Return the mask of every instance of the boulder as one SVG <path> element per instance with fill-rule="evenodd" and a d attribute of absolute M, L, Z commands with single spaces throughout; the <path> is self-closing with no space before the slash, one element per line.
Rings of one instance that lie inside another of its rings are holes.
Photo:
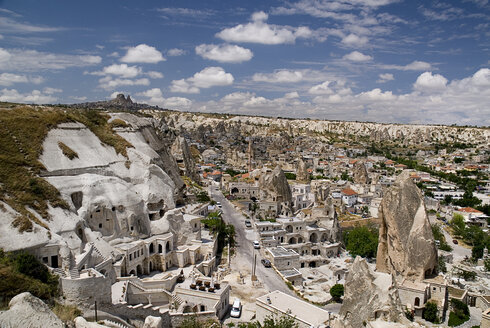
<path fill-rule="evenodd" d="M 436 246 L 427 214 L 422 193 L 413 182 L 408 172 L 403 172 L 385 194 L 381 202 L 379 210 L 379 217 L 381 221 L 379 233 L 379 241 L 377 255 L 377 270 L 382 272 L 391 273 L 398 277 L 416 281 L 421 280 L 425 277 L 436 273 L 438 263 Z"/>
<path fill-rule="evenodd" d="M 400 322 L 409 321 L 404 318 L 401 304 L 395 280 L 393 276 L 389 274 L 375 272 L 370 268 L 365 260 L 358 256 L 355 260 L 346 279 L 345 286 L 344 299 L 339 314 L 338 320 L 333 327 L 342 328 L 357 328 L 366 326 L 367 322 L 378 319 L 391 322 Z"/>
<path fill-rule="evenodd" d="M 61 328 L 64 327 L 62 322 L 50 309 L 45 303 L 28 292 L 24 292 L 15 296 L 9 303 L 9 310 L 0 313 L 0 327 L 28 327 L 32 328 L 57 327 Z"/>
<path fill-rule="evenodd" d="M 364 162 L 360 161 L 359 163 L 359 161 L 355 163 L 353 170 L 353 177 L 354 183 L 361 184 L 368 184 L 370 183 L 370 179 L 366 168 Z"/>
<path fill-rule="evenodd" d="M 147 317 L 146 318 L 143 327 L 144 328 L 162 328 L 162 318 L 160 317 L 149 316 Z"/>

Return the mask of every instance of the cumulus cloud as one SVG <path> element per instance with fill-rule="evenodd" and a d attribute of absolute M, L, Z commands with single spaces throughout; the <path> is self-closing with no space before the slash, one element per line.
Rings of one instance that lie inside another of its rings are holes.
<path fill-rule="evenodd" d="M 389 73 L 381 73 L 383 74 L 379 74 L 379 79 L 376 81 L 379 83 L 383 83 L 394 80 L 394 78 L 393 74 Z"/>
<path fill-rule="evenodd" d="M 133 78 L 141 74 L 142 71 L 140 67 L 134 66 L 129 66 L 126 64 L 112 64 L 114 65 L 107 66 L 102 69 L 102 71 L 98 71 L 90 73 L 92 75 L 99 75 L 103 76 L 108 75 L 116 75 L 125 78 Z"/>
<path fill-rule="evenodd" d="M 159 79 L 164 77 L 164 75 L 160 72 L 154 71 L 150 71 L 146 73 L 147 76 L 152 79 Z"/>
<path fill-rule="evenodd" d="M 362 100 L 363 99 L 371 101 L 388 101 L 395 100 L 396 96 L 393 95 L 391 91 L 382 92 L 382 90 L 378 88 L 376 88 L 370 91 L 360 93 L 359 96 Z"/>
<path fill-rule="evenodd" d="M 103 59 L 99 56 L 87 55 L 73 55 L 59 54 L 44 52 L 40 52 L 35 50 L 13 49 L 4 49 L 0 48 L 0 69 L 14 71 L 31 71 L 54 70 L 61 70 L 72 67 L 82 67 L 95 65 L 100 63 Z"/>
<path fill-rule="evenodd" d="M 16 83 L 28 83 L 39 84 L 44 82 L 44 78 L 40 76 L 29 76 L 18 74 L 7 73 L 3 73 L 1 74 L 0 75 L 0 86 L 10 86 Z"/>
<path fill-rule="evenodd" d="M 199 93 L 201 88 L 208 88 L 216 86 L 227 86 L 233 84 L 234 78 L 232 74 L 225 72 L 224 68 L 218 67 L 207 67 L 199 72 L 195 73 L 192 77 L 185 79 L 177 80 L 173 80 L 170 89 L 172 92 L 189 93 Z"/>
<path fill-rule="evenodd" d="M 164 98 L 162 91 L 158 88 L 155 88 L 144 91 L 135 95 L 143 97 L 142 102 L 158 106 L 163 108 L 178 109 L 188 109 L 192 105 L 192 101 L 186 98 L 182 97 L 174 97 Z"/>
<path fill-rule="evenodd" d="M 289 70 L 283 69 L 285 70 L 279 70 L 272 73 L 255 73 L 252 78 L 254 82 L 280 83 L 291 83 L 298 82 L 303 80 L 303 73 L 300 71 L 295 71 Z"/>
<path fill-rule="evenodd" d="M 177 48 L 173 48 L 167 51 L 167 56 L 181 56 L 187 53 L 186 52 L 186 51 L 182 49 Z"/>
<path fill-rule="evenodd" d="M 112 90 L 118 87 L 123 86 L 134 86 L 141 85 L 146 86 L 150 84 L 149 78 L 131 79 L 119 78 L 115 78 L 112 76 L 107 76 L 102 78 L 98 81 L 100 87 L 106 90 Z"/>
<path fill-rule="evenodd" d="M 154 47 L 145 44 L 141 44 L 134 47 L 132 47 L 127 50 L 127 52 L 121 59 L 122 62 L 131 63 L 157 63 L 165 60 L 161 52 Z"/>
<path fill-rule="evenodd" d="M 365 46 L 368 42 L 369 40 L 367 37 L 363 36 L 359 36 L 352 33 L 342 38 L 341 43 L 346 46 L 351 47 L 356 47 L 360 48 Z"/>
<path fill-rule="evenodd" d="M 208 44 L 202 44 L 195 47 L 196 54 L 197 54 L 204 58 L 220 62 L 233 63 L 238 63 L 251 60 L 254 55 L 251 50 L 235 45 L 224 44 L 220 45 Z"/>
<path fill-rule="evenodd" d="M 56 101 L 58 97 L 51 96 L 53 95 L 38 90 L 34 90 L 29 93 L 21 93 L 14 89 L 2 89 L 0 92 L 0 101 L 6 102 L 29 103 L 43 104 L 52 103 Z"/>
<path fill-rule="evenodd" d="M 366 55 L 358 51 L 354 51 L 344 56 L 343 55 L 343 59 L 349 60 L 355 62 L 364 62 L 372 60 L 373 58 L 372 56 Z"/>
<path fill-rule="evenodd" d="M 386 69 L 390 69 L 406 71 L 422 71 L 429 70 L 432 68 L 431 64 L 423 61 L 414 61 L 406 65 L 381 65 L 381 68 Z"/>
<path fill-rule="evenodd" d="M 421 91 L 428 91 L 441 90 L 445 89 L 448 81 L 445 77 L 439 74 L 432 74 L 432 72 L 425 72 L 419 75 L 414 85 L 414 89 Z"/>
<path fill-rule="evenodd" d="M 217 37 L 229 42 L 238 42 L 268 44 L 270 45 L 294 43 L 297 38 L 310 38 L 316 35 L 307 27 L 295 27 L 272 25 L 265 23 L 269 16 L 263 12 L 257 12 L 252 15 L 250 23 L 242 24 L 229 28 L 224 29 L 216 34 Z"/>

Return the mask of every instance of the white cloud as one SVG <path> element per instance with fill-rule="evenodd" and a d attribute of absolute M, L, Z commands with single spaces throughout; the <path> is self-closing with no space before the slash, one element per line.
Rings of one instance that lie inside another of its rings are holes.
<path fill-rule="evenodd" d="M 153 88 L 136 95 L 141 96 L 145 98 L 142 102 L 146 103 L 164 108 L 175 109 L 188 109 L 192 105 L 192 101 L 186 98 L 182 97 L 174 97 L 164 98 L 161 89 L 157 88 Z"/>
<path fill-rule="evenodd" d="M 291 83 L 298 82 L 303 80 L 303 73 L 300 71 L 294 71 L 283 69 L 285 70 L 279 70 L 272 73 L 255 73 L 252 78 L 254 82 L 280 83 Z"/>
<path fill-rule="evenodd" d="M 123 78 L 133 78 L 141 74 L 142 72 L 141 68 L 140 68 L 136 66 L 129 66 L 126 64 L 112 64 L 114 65 L 107 66 L 102 69 L 102 71 L 98 71 L 90 73 L 92 75 L 98 75 L 102 76 L 111 75 L 115 75 L 119 76 Z"/>
<path fill-rule="evenodd" d="M 393 95 L 391 91 L 382 92 L 382 90 L 378 88 L 376 88 L 370 91 L 360 93 L 359 96 L 362 100 L 363 99 L 371 101 L 391 101 L 396 99 L 396 96 Z"/>
<path fill-rule="evenodd" d="M 314 33 L 307 27 L 295 27 L 272 25 L 266 23 L 268 16 L 265 12 L 257 12 L 252 15 L 252 22 L 245 24 L 240 24 L 236 26 L 224 29 L 215 35 L 218 37 L 229 42 L 241 42 L 267 44 L 271 45 L 280 44 L 294 43 L 297 38 L 310 38 L 314 36 Z"/>
<path fill-rule="evenodd" d="M 153 79 L 159 79 L 164 77 L 164 75 L 160 72 L 154 71 L 150 71 L 146 73 L 147 76 Z"/>
<path fill-rule="evenodd" d="M 333 91 L 329 86 L 331 82 L 330 81 L 326 81 L 322 83 L 314 86 L 309 89 L 308 93 L 316 95 L 321 95 L 332 94 L 333 92 Z"/>
<path fill-rule="evenodd" d="M 56 102 L 57 98 L 49 94 L 42 92 L 38 90 L 34 90 L 29 93 L 20 93 L 15 89 L 2 89 L 0 92 L 0 101 L 8 102 L 29 103 L 44 104 Z"/>
<path fill-rule="evenodd" d="M 379 83 L 385 83 L 385 82 L 394 80 L 394 78 L 393 74 L 389 73 L 381 73 L 383 74 L 379 74 L 379 79 L 376 81 Z"/>
<path fill-rule="evenodd" d="M 381 65 L 381 68 L 386 69 L 391 69 L 407 71 L 420 71 L 429 70 L 432 68 L 431 64 L 423 61 L 414 61 L 406 65 Z"/>
<path fill-rule="evenodd" d="M 71 55 L 42 52 L 34 50 L 12 49 L 4 49 L 0 48 L 0 69 L 4 70 L 21 71 L 38 71 L 51 69 L 52 70 L 60 70 L 72 67 L 79 67 L 90 66 L 101 63 L 102 59 L 100 56 L 84 55 Z"/>
<path fill-rule="evenodd" d="M 167 56 L 181 56 L 187 53 L 186 52 L 186 51 L 182 49 L 176 48 L 174 48 L 167 51 Z"/>
<path fill-rule="evenodd" d="M 65 29 L 60 27 L 55 27 L 43 26 L 35 25 L 23 22 L 19 22 L 14 19 L 6 17 L 2 17 L 0 20 L 0 31 L 6 33 L 20 33 L 24 34 L 33 33 L 38 33 L 57 32 Z"/>
<path fill-rule="evenodd" d="M 196 94 L 200 92 L 199 88 L 193 86 L 188 82 L 184 79 L 179 79 L 181 80 L 173 80 L 170 87 L 171 92 L 177 93 L 181 93 Z"/>
<path fill-rule="evenodd" d="M 145 44 L 140 44 L 139 46 L 128 48 L 126 55 L 121 58 L 121 62 L 132 63 L 157 63 L 165 60 L 160 51 L 153 47 Z"/>
<path fill-rule="evenodd" d="M 365 46 L 368 42 L 369 40 L 367 37 L 363 36 L 358 36 L 352 33 L 348 35 L 344 37 L 343 36 L 341 43 L 349 47 L 361 47 Z"/>
<path fill-rule="evenodd" d="M 447 79 L 441 75 L 437 74 L 433 75 L 432 72 L 424 72 L 419 76 L 414 84 L 414 89 L 422 91 L 427 91 L 442 90 L 446 87 L 447 83 Z"/>
<path fill-rule="evenodd" d="M 133 79 L 115 78 L 111 76 L 107 76 L 100 79 L 99 80 L 99 86 L 104 89 L 107 90 L 112 90 L 120 86 L 131 86 L 142 85 L 146 86 L 150 84 L 150 82 L 148 78 Z"/>
<path fill-rule="evenodd" d="M 195 47 L 196 54 L 197 54 L 204 58 L 220 62 L 233 63 L 238 63 L 251 60 L 250 59 L 254 56 L 251 50 L 235 45 L 224 44 L 220 45 L 208 44 L 202 44 Z"/>
<path fill-rule="evenodd" d="M 231 73 L 226 73 L 223 68 L 219 67 L 205 67 L 202 71 L 195 73 L 193 77 L 189 78 L 188 81 L 192 82 L 196 87 L 201 88 L 209 88 L 215 86 L 225 86 L 230 85 L 234 82 L 234 78 Z"/>
<path fill-rule="evenodd" d="M 356 62 L 364 62 L 372 60 L 373 58 L 372 56 L 366 55 L 358 51 L 354 51 L 342 57 L 345 59 Z"/>
<path fill-rule="evenodd" d="M 199 93 L 201 88 L 208 88 L 216 86 L 227 86 L 233 84 L 234 78 L 232 74 L 225 72 L 223 68 L 219 67 L 205 67 L 202 71 L 195 73 L 192 77 L 185 79 L 177 80 L 173 80 L 170 89 L 172 92 L 189 93 Z"/>
<path fill-rule="evenodd" d="M 54 93 L 59 93 L 63 92 L 63 90 L 58 88 L 47 87 L 43 89 L 43 92 L 49 95 L 56 94 Z"/>
<path fill-rule="evenodd" d="M 286 93 L 284 96 L 284 98 L 288 99 L 292 99 L 299 98 L 299 95 L 297 91 L 293 91 L 295 92 Z"/>
<path fill-rule="evenodd" d="M 30 76 L 8 73 L 3 73 L 1 74 L 0 75 L 0 85 L 3 86 L 10 86 L 16 83 L 28 83 L 39 84 L 44 82 L 44 78 L 40 76 L 33 76 L 35 77 Z"/>

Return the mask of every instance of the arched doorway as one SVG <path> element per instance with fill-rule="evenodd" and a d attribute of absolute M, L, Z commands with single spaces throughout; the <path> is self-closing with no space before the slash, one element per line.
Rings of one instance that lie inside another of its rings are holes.
<path fill-rule="evenodd" d="M 149 265 L 149 271 L 152 272 L 153 270 L 153 264 L 150 260 Z"/>
<path fill-rule="evenodd" d="M 298 243 L 303 243 L 303 238 L 302 237 L 298 237 Z"/>
<path fill-rule="evenodd" d="M 296 244 L 296 238 L 295 237 L 291 237 L 289 240 L 289 244 Z"/>
<path fill-rule="evenodd" d="M 328 238 L 326 233 L 323 233 L 321 237 L 321 242 L 326 242 Z"/>
<path fill-rule="evenodd" d="M 293 232 L 293 228 L 292 225 L 288 225 L 286 228 L 286 232 L 288 233 L 292 233 Z"/>
<path fill-rule="evenodd" d="M 311 268 L 315 268 L 316 266 L 316 262 L 314 261 L 311 262 L 307 265 Z"/>
<path fill-rule="evenodd" d="M 310 239 L 309 237 L 310 242 L 315 243 L 317 242 L 318 238 L 317 234 L 316 233 L 312 233 L 310 236 Z"/>
<path fill-rule="evenodd" d="M 154 246 L 152 242 L 149 247 L 149 252 L 150 254 L 154 253 Z"/>
<path fill-rule="evenodd" d="M 161 244 L 159 244 L 158 247 L 158 253 L 163 253 L 163 248 Z"/>
<path fill-rule="evenodd" d="M 135 276 L 136 274 L 134 269 L 129 272 L 129 276 Z"/>
<path fill-rule="evenodd" d="M 137 275 L 139 276 L 143 274 L 143 271 L 141 265 L 137 265 L 136 272 L 137 270 Z"/>
<path fill-rule="evenodd" d="M 169 252 L 170 250 L 170 242 L 167 242 L 166 245 L 166 252 Z"/>
<path fill-rule="evenodd" d="M 420 306 L 420 298 L 418 297 L 416 297 L 414 302 L 414 306 Z"/>

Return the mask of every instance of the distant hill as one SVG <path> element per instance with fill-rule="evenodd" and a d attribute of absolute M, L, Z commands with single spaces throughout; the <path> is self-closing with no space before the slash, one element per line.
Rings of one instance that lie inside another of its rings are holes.
<path fill-rule="evenodd" d="M 126 97 L 122 94 L 118 94 L 114 99 L 107 101 L 103 101 L 89 102 L 67 105 L 71 108 L 94 109 L 114 110 L 129 111 L 135 111 L 152 109 L 153 110 L 167 110 L 156 106 L 145 104 L 141 104 L 133 102 L 129 95 Z"/>

